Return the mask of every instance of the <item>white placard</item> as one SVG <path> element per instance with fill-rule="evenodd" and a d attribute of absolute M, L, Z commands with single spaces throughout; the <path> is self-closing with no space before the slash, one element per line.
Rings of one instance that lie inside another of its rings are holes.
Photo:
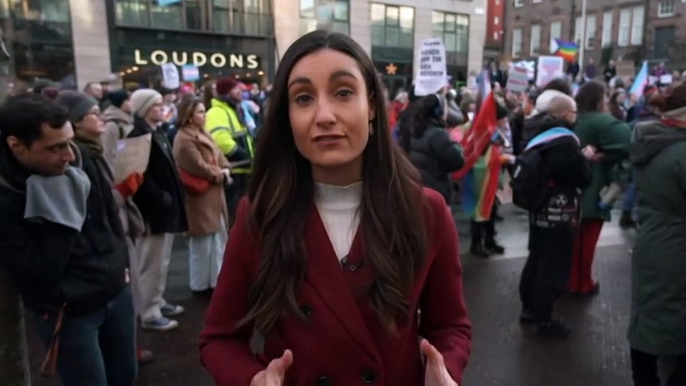
<path fill-rule="evenodd" d="M 539 87 L 543 87 L 551 81 L 557 78 L 565 78 L 564 69 L 564 60 L 562 57 L 554 56 L 540 56 L 538 60 L 536 85 Z"/>
<path fill-rule="evenodd" d="M 509 71 L 507 83 L 506 88 L 513 92 L 525 92 L 528 88 L 529 83 L 528 70 L 524 67 L 514 66 Z"/>
<path fill-rule="evenodd" d="M 447 73 L 445 47 L 440 38 L 430 38 L 422 41 L 419 58 L 419 68 L 415 82 L 415 95 L 420 96 L 426 96 L 437 92 L 446 85 L 447 79 Z"/>
<path fill-rule="evenodd" d="M 171 89 L 175 89 L 179 88 L 180 84 L 180 79 L 178 70 L 175 64 L 169 62 L 161 65 L 163 75 L 163 79 L 164 87 Z"/>
<path fill-rule="evenodd" d="M 660 76 L 659 81 L 660 84 L 665 85 L 670 84 L 673 82 L 673 78 L 672 74 L 668 74 Z"/>

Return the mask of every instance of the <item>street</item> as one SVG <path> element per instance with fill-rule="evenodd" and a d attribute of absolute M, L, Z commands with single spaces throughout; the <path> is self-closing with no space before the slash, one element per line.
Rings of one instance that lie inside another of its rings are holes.
<path fill-rule="evenodd" d="M 596 278 L 601 284 L 601 293 L 593 299 L 563 298 L 557 305 L 558 314 L 575 328 L 571 336 L 567 341 L 544 341 L 533 334 L 529 327 L 520 326 L 518 322 L 520 307 L 518 292 L 519 276 L 525 260 L 527 240 L 527 216 L 509 205 L 502 209 L 504 221 L 497 224 L 498 239 L 507 249 L 507 255 L 498 258 L 478 259 L 465 254 L 469 247 L 469 222 L 457 213 L 464 267 L 464 283 L 467 305 L 474 328 L 472 356 L 463 380 L 463 385 L 483 386 L 487 385 L 528 386 L 630 385 L 630 371 L 626 335 L 630 306 L 630 245 L 634 231 L 624 232 L 614 223 L 605 225 L 596 256 L 595 270 Z M 167 300 L 184 305 L 187 312 L 178 318 L 180 325 L 179 329 L 166 333 L 141 331 L 141 342 L 155 352 L 155 361 L 141 369 L 138 386 L 201 386 L 213 384 L 199 363 L 197 336 L 202 327 L 204 314 L 208 301 L 193 297 L 188 287 L 187 259 L 183 239 L 179 237 L 173 254 L 167 294 Z M 43 349 L 36 339 L 30 319 L 28 331 L 33 374 L 37 374 L 43 357 Z M 58 383 L 33 376 L 33 386 L 52 386 Z"/>

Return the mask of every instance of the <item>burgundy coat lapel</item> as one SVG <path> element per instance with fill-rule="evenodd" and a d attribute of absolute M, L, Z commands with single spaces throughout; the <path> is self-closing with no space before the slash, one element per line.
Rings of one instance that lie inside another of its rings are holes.
<path fill-rule="evenodd" d="M 308 222 L 306 232 L 306 244 L 308 248 L 308 266 L 306 274 L 306 279 L 318 293 L 330 310 L 351 335 L 372 358 L 379 360 L 379 354 L 374 341 L 366 325 L 362 314 L 341 266 L 336 256 L 325 227 L 316 208 L 313 206 Z M 352 246 L 351 253 L 357 254 L 361 253 L 361 245 L 359 231 Z"/>

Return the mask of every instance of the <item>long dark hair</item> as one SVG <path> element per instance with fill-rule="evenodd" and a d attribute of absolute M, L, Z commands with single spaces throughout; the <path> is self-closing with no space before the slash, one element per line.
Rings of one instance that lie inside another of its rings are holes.
<path fill-rule="evenodd" d="M 262 257 L 258 275 L 249 293 L 249 312 L 238 325 L 253 323 L 262 334 L 268 332 L 285 312 L 305 319 L 297 300 L 297 294 L 305 276 L 308 258 L 304 241 L 305 226 L 314 207 L 314 183 L 309 162 L 297 151 L 290 124 L 287 82 L 293 68 L 301 58 L 323 49 L 332 49 L 345 54 L 356 60 L 365 79 L 371 106 L 376 112 L 371 123 L 374 130 L 363 153 L 363 188 L 361 206 L 359 210 L 361 232 L 365 254 L 364 259 L 374 270 L 374 279 L 369 288 L 369 295 L 383 325 L 392 333 L 399 322 L 409 321 L 409 304 L 406 298 L 416 273 L 423 263 L 427 249 L 427 231 L 424 225 L 425 207 L 418 174 L 390 137 L 382 87 L 371 60 L 359 45 L 346 35 L 319 30 L 304 35 L 289 47 L 278 67 L 272 92 L 270 106 L 257 147 L 252 176 L 248 192 L 251 205 L 247 220 L 255 240 L 259 245 Z"/>
<path fill-rule="evenodd" d="M 445 127 L 445 123 L 442 118 L 443 110 L 445 108 L 445 102 L 441 100 L 442 97 L 436 94 L 433 94 L 420 99 L 417 103 L 412 120 L 412 137 L 416 138 L 420 138 L 428 128 L 430 126 Z"/>
<path fill-rule="evenodd" d="M 197 97 L 191 94 L 189 94 L 182 97 L 181 101 L 178 106 L 178 127 L 184 127 L 190 124 L 194 114 L 197 107 L 202 101 Z"/>
<path fill-rule="evenodd" d="M 605 96 L 605 86 L 601 83 L 597 81 L 592 81 L 587 83 L 586 83 L 580 87 L 575 98 L 577 105 L 577 110 L 579 114 L 594 112 L 600 112 Z"/>

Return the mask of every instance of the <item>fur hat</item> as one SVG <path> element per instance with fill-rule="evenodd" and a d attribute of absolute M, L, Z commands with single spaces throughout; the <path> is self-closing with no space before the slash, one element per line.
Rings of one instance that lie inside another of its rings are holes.
<path fill-rule="evenodd" d="M 152 89 L 138 89 L 131 94 L 130 98 L 132 110 L 132 113 L 141 117 L 144 117 L 150 108 L 156 103 L 161 103 L 163 99 L 160 93 Z"/>

